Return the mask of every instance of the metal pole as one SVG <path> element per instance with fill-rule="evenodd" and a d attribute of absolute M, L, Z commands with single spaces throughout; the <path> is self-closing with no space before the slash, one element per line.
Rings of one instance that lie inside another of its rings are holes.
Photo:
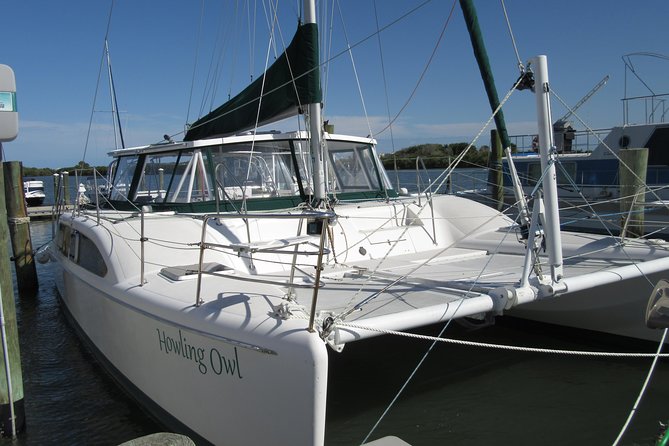
<path fill-rule="evenodd" d="M 322 145 L 322 128 L 321 103 L 308 104 L 310 137 L 310 152 L 312 160 L 314 195 L 314 202 L 319 203 L 326 198 L 324 165 Z M 315 0 L 304 0 L 304 18 L 305 24 L 316 23 Z"/>
<path fill-rule="evenodd" d="M 205 243 L 206 232 L 209 216 L 205 216 L 203 220 L 202 232 L 201 233 L 200 249 L 198 267 L 198 272 L 196 294 L 196 299 L 195 306 L 199 307 L 203 302 L 200 297 L 201 291 L 202 271 L 204 256 L 204 252 L 206 248 Z"/>
<path fill-rule="evenodd" d="M 144 209 L 142 206 L 141 213 L 141 221 L 140 228 L 141 226 L 140 245 L 140 255 L 141 259 L 140 270 L 140 288 L 145 283 L 144 279 L 145 259 L 145 240 L 146 242 L 145 233 L 145 226 Z"/>
<path fill-rule="evenodd" d="M 95 167 L 93 171 L 94 175 L 94 181 L 95 195 L 96 215 L 96 219 L 98 226 L 100 223 L 100 216 L 99 195 L 99 189 L 97 179 L 97 175 L 98 171 Z"/>
<path fill-rule="evenodd" d="M 530 62 L 534 68 L 536 104 L 537 108 L 539 151 L 541 156 L 541 165 L 543 174 L 543 185 L 545 206 L 546 210 L 545 219 L 546 225 L 545 230 L 552 280 L 556 282 L 562 281 L 562 255 L 556 173 L 554 162 L 556 154 L 553 140 L 552 123 L 550 104 L 550 92 L 547 63 L 547 58 L 544 54 L 533 58 Z"/>
<path fill-rule="evenodd" d="M 312 302 L 310 315 L 309 326 L 308 330 L 311 332 L 314 332 L 315 316 L 317 303 L 318 291 L 320 284 L 320 277 L 322 269 L 323 269 L 322 264 L 325 237 L 328 218 L 321 218 L 322 225 L 320 238 L 318 258 L 317 261 L 314 289 L 312 298 Z"/>

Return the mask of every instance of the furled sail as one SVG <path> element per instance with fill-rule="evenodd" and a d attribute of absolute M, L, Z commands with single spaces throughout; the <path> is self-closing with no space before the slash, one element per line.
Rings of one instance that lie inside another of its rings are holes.
<path fill-rule="evenodd" d="M 257 121 L 259 126 L 292 116 L 300 112 L 300 108 L 306 104 L 322 102 L 319 74 L 318 45 L 318 29 L 316 24 L 304 24 L 299 26 L 292 41 L 286 50 L 266 72 L 235 97 L 192 124 L 184 137 L 186 141 L 236 133 L 254 127 Z M 258 109 L 261 96 L 260 111 Z"/>

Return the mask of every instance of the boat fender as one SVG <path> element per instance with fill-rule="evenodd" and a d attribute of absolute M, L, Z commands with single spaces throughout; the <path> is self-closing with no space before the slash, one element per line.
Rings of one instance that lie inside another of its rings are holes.
<path fill-rule="evenodd" d="M 49 260 L 51 260 L 51 255 L 49 252 L 49 243 L 47 243 L 39 248 L 35 253 L 35 258 L 40 264 L 44 265 L 45 263 L 49 263 Z"/>

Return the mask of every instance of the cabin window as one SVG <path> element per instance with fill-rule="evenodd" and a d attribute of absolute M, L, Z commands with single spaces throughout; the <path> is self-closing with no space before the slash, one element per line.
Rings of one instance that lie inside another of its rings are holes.
<path fill-rule="evenodd" d="M 87 237 L 81 234 L 78 234 L 78 254 L 76 263 L 85 269 L 103 278 L 107 273 L 107 266 L 100 252 L 95 244 Z"/>
<path fill-rule="evenodd" d="M 147 154 L 145 160 L 135 193 L 134 201 L 140 203 L 161 203 L 167 198 L 167 189 L 174 179 L 176 168 L 179 159 L 178 152 L 161 153 L 154 154 Z"/>
<path fill-rule="evenodd" d="M 356 144 L 348 142 L 328 141 L 328 148 L 329 159 L 328 168 L 328 176 L 329 190 L 337 192 L 348 192 L 378 190 L 381 188 L 379 182 L 379 177 L 373 157 L 371 146 L 364 144 Z"/>
<path fill-rule="evenodd" d="M 75 263 L 87 270 L 103 278 L 107 273 L 107 267 L 103 257 L 97 247 L 89 238 L 68 226 L 60 223 L 59 229 L 56 235 L 56 245 L 61 253 Z"/>
<path fill-rule="evenodd" d="M 288 141 L 265 141 L 263 142 L 234 144 L 216 147 L 211 149 L 211 156 L 215 171 L 215 176 L 221 200 L 236 200 L 247 198 L 275 197 L 300 195 L 290 146 Z"/>
<path fill-rule="evenodd" d="M 653 133 L 645 145 L 641 146 L 649 148 L 648 157 L 648 165 L 662 165 L 664 166 L 669 165 L 669 150 L 666 149 L 669 147 L 669 127 L 658 127 Z"/>
<path fill-rule="evenodd" d="M 116 168 L 110 198 L 113 200 L 127 200 L 128 195 L 137 164 L 138 158 L 137 156 L 125 156 L 119 158 Z"/>
<path fill-rule="evenodd" d="M 206 162 L 201 150 L 197 149 L 190 151 L 181 151 L 177 161 L 174 165 L 174 169 L 167 193 L 167 202 L 180 203 L 188 203 L 215 200 L 208 175 L 207 174 Z"/>

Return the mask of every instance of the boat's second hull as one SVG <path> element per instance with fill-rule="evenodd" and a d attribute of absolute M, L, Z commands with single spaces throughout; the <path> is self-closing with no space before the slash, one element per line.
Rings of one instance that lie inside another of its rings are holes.
<path fill-rule="evenodd" d="M 508 313 L 509 315 L 535 321 L 576 328 L 656 342 L 660 340 L 663 334 L 662 330 L 647 328 L 645 324 L 645 315 L 646 307 L 655 283 L 663 276 L 662 272 L 648 276 L 601 286 L 594 290 L 542 300 L 516 307 Z"/>

